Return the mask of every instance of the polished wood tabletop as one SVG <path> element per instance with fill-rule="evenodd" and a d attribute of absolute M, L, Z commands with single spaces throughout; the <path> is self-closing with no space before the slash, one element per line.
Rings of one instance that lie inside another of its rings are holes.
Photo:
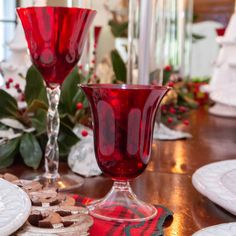
<path fill-rule="evenodd" d="M 176 128 L 189 132 L 193 135 L 193 139 L 173 141 L 154 141 L 153 146 L 152 159 L 144 173 L 132 182 L 132 186 L 134 191 L 140 199 L 157 205 L 160 204 L 165 206 L 174 212 L 174 217 L 172 221 L 168 222 L 165 227 L 165 236 L 189 236 L 200 229 L 209 226 L 221 223 L 236 221 L 236 217 L 232 215 L 216 205 L 196 191 L 192 185 L 191 178 L 195 170 L 202 166 L 216 161 L 232 159 L 236 158 L 236 119 L 230 119 L 213 116 L 208 114 L 207 109 L 202 108 L 197 110 L 192 111 L 189 118 L 191 124 L 187 127 L 181 125 Z M 108 192 L 112 185 L 112 180 L 103 176 L 86 178 L 84 185 L 75 191 L 78 194 L 94 198 L 101 198 Z M 20 164 L 16 164 L 7 170 L 20 176 L 32 170 L 27 169 Z M 61 170 L 64 172 L 68 170 L 65 164 L 61 164 Z"/>

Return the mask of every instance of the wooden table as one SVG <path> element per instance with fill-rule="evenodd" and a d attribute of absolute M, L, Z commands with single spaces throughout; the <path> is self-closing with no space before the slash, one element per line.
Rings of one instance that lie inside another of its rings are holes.
<path fill-rule="evenodd" d="M 153 148 L 152 160 L 145 172 L 132 183 L 133 188 L 140 199 L 153 204 L 161 204 L 166 206 L 174 212 L 174 220 L 167 225 L 165 229 L 165 236 L 189 236 L 198 230 L 205 227 L 220 223 L 236 221 L 235 217 L 216 205 L 196 191 L 192 185 L 191 181 L 191 177 L 194 171 L 200 167 L 209 163 L 222 160 L 234 159 L 236 156 L 236 120 L 217 117 L 209 115 L 204 108 L 194 111 L 190 115 L 191 126 L 183 128 L 193 135 L 192 139 L 181 141 L 154 141 Z M 79 194 L 95 198 L 103 197 L 108 191 L 112 185 L 112 181 L 105 177 L 100 176 L 93 178 L 87 178 L 84 185 L 76 191 Z M 27 171 L 32 171 L 19 164 L 13 166 L 10 171 L 20 176 Z M 64 172 L 67 171 L 67 167 L 62 164 L 60 169 Z M 183 129 L 182 126 L 177 127 Z"/>

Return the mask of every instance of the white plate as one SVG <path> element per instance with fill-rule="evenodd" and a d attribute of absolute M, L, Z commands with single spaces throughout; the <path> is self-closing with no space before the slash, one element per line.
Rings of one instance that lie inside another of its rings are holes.
<path fill-rule="evenodd" d="M 222 224 L 214 226 L 209 227 L 201 230 L 193 234 L 192 236 L 235 236 L 236 234 L 236 223 L 225 223 L 227 224 Z"/>
<path fill-rule="evenodd" d="M 230 160 L 228 161 L 223 161 L 210 164 L 202 167 L 195 172 L 192 177 L 192 182 L 195 188 L 202 194 L 212 201 L 225 209 L 236 216 L 236 160 Z"/>
<path fill-rule="evenodd" d="M 11 234 L 21 227 L 26 221 L 30 213 L 31 207 L 31 202 L 28 196 L 25 192 L 15 185 L 12 184 L 0 178 L 0 235 L 3 236 L 7 236 Z"/>

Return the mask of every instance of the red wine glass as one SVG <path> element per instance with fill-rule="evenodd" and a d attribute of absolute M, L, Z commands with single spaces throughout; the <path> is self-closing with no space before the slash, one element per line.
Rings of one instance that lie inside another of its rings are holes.
<path fill-rule="evenodd" d="M 99 166 L 105 175 L 110 177 L 115 181 L 111 190 L 102 200 L 96 201 L 89 206 L 90 213 L 95 217 L 102 219 L 124 222 L 142 221 L 152 219 L 157 213 L 156 208 L 149 204 L 145 203 L 138 199 L 132 191 L 130 186 L 129 181 L 140 175 L 145 169 L 150 159 L 152 139 L 155 118 L 155 114 L 162 99 L 168 90 L 168 87 L 141 85 L 95 85 L 81 85 L 82 90 L 84 91 L 89 101 L 93 117 L 94 143 L 96 158 Z"/>
<path fill-rule="evenodd" d="M 45 172 L 41 179 L 46 183 L 51 183 L 56 187 L 69 189 L 71 186 L 76 187 L 81 183 L 81 177 L 80 179 L 74 175 L 72 179 L 70 175 L 60 176 L 58 172 L 59 160 L 59 153 L 57 141 L 60 123 L 58 107 L 60 97 L 61 85 L 67 76 L 78 62 L 82 53 L 83 48 L 89 28 L 97 12 L 89 9 L 62 7 L 29 7 L 27 8 L 17 8 L 17 12 L 19 16 L 23 26 L 31 58 L 34 65 L 42 75 L 46 83 L 49 106 L 47 118 L 48 141 L 45 152 Z"/>

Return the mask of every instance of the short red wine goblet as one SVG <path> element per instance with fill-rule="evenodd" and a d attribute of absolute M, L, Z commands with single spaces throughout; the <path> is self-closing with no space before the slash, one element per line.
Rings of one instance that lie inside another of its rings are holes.
<path fill-rule="evenodd" d="M 23 26 L 31 58 L 34 65 L 42 75 L 46 83 L 49 106 L 47 120 L 48 141 L 45 152 L 45 172 L 41 179 L 45 181 L 45 183 L 51 183 L 55 186 L 61 188 L 71 188 L 71 185 L 77 186 L 80 184 L 68 176 L 60 176 L 58 172 L 59 160 L 59 153 L 57 140 L 59 131 L 60 122 L 58 110 L 58 106 L 60 97 L 60 89 L 61 85 L 67 76 L 78 62 L 82 53 L 83 48 L 89 28 L 93 20 L 96 13 L 95 11 L 89 9 L 62 7 L 30 7 L 26 8 L 17 8 L 17 12 L 19 16 Z"/>
<path fill-rule="evenodd" d="M 136 196 L 132 191 L 129 181 L 140 175 L 145 169 L 149 161 L 151 152 L 152 138 L 156 111 L 162 99 L 168 90 L 168 87 L 141 85 L 95 85 L 80 85 L 82 89 L 85 93 L 89 101 L 93 119 L 94 143 L 96 158 L 99 166 L 103 173 L 113 179 L 114 183 L 110 192 L 101 200 L 96 201 L 89 206 L 90 213 L 95 217 L 106 220 L 111 220 L 123 222 L 137 222 L 152 219 L 158 213 L 155 207 L 140 200 Z"/>

